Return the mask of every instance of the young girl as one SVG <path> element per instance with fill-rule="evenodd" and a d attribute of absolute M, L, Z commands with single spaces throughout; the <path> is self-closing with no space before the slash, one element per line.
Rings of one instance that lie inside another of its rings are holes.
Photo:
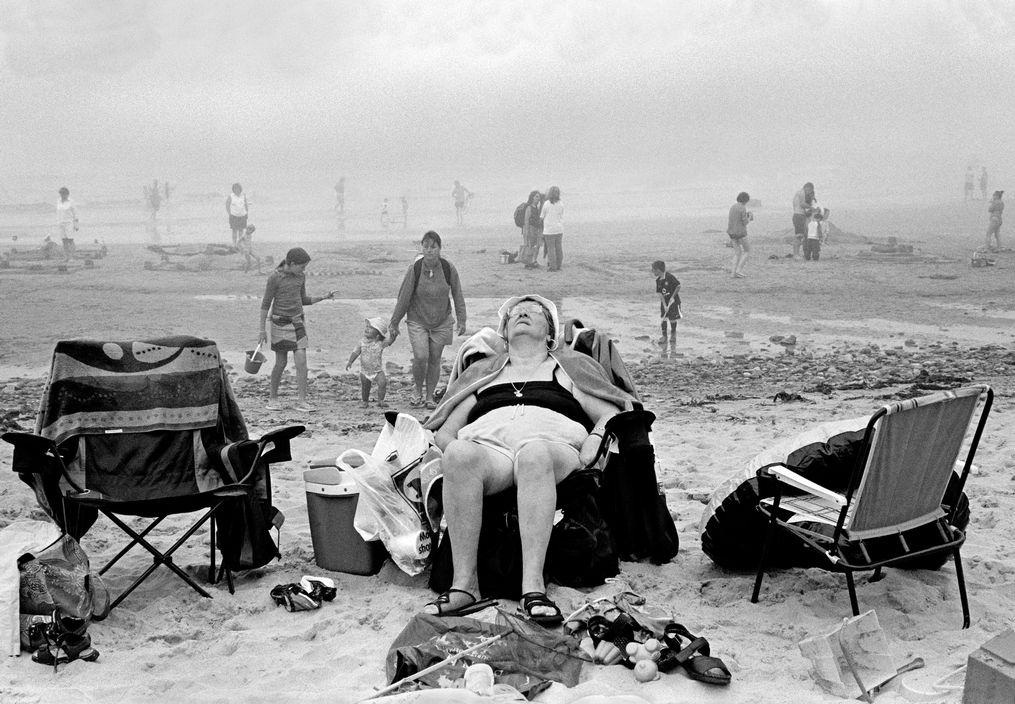
<path fill-rule="evenodd" d="M 363 337 L 352 353 L 346 366 L 346 370 L 350 369 L 354 361 L 359 357 L 360 361 L 361 405 L 364 408 L 368 407 L 372 382 L 377 381 L 377 398 L 379 407 L 385 407 L 386 377 L 383 365 L 383 349 L 391 344 L 394 340 L 388 338 L 387 325 L 381 316 L 367 319 Z"/>
<path fill-rule="evenodd" d="M 311 412 L 316 409 L 307 402 L 307 354 L 308 341 L 303 306 L 334 298 L 335 290 L 325 296 L 311 297 L 306 294 L 305 269 L 311 258 L 303 248 L 295 247 L 288 251 L 285 258 L 268 278 L 260 312 L 259 339 L 262 343 L 270 339 L 264 325 L 271 309 L 270 330 L 271 349 L 275 352 L 275 363 L 271 373 L 269 390 L 270 398 L 265 408 L 269 410 L 282 410 L 277 394 L 282 375 L 287 363 L 288 353 L 292 351 L 297 374 L 297 404 L 294 409 L 301 412 Z"/>

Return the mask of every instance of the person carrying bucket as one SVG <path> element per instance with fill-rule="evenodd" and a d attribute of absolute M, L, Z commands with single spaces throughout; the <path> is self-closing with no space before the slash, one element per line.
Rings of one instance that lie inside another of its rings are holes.
<path fill-rule="evenodd" d="M 281 410 L 283 406 L 278 398 L 278 388 L 287 363 L 288 353 L 292 351 L 297 373 L 297 402 L 294 410 L 310 413 L 316 410 L 307 400 L 307 360 L 306 353 L 308 342 L 303 307 L 328 299 L 332 299 L 336 291 L 331 291 L 325 296 L 311 297 L 306 294 L 305 269 L 311 258 L 303 248 L 295 247 L 288 251 L 285 258 L 268 278 L 260 311 L 260 321 L 258 334 L 259 346 L 269 340 L 269 334 L 264 327 L 271 309 L 270 332 L 271 349 L 275 352 L 275 363 L 270 376 L 269 401 L 264 407 L 268 410 Z"/>

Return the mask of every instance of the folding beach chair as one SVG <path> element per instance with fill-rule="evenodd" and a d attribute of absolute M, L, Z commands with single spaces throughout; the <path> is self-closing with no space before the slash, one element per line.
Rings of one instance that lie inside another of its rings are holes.
<path fill-rule="evenodd" d="M 218 578 L 225 572 L 232 592 L 231 569 L 253 566 L 234 555 L 245 546 L 226 545 L 224 539 L 242 542 L 249 527 L 235 524 L 253 510 L 270 519 L 280 515 L 271 507 L 269 464 L 290 459 L 290 440 L 305 429 L 299 425 L 272 431 L 255 442 L 249 439 L 215 343 L 191 337 L 174 337 L 141 342 L 63 341 L 57 343 L 35 433 L 6 433 L 1 438 L 15 446 L 13 468 L 34 490 L 41 506 L 68 533 L 79 539 L 102 512 L 131 539 L 99 572 L 103 574 L 138 544 L 152 555 L 152 565 L 111 602 L 114 608 L 163 564 L 205 598 L 211 595 L 173 561 L 173 554 L 210 520 L 209 582 L 215 582 L 216 526 L 224 559 Z M 169 516 L 201 512 L 167 550 L 158 550 L 147 536 Z M 154 521 L 137 531 L 120 516 L 144 517 Z"/>
<path fill-rule="evenodd" d="M 963 614 L 963 629 L 970 625 L 969 609 L 960 555 L 965 533 L 955 526 L 955 506 L 947 513 L 941 508 L 944 495 L 961 453 L 965 449 L 958 480 L 961 493 L 992 404 L 993 392 L 989 386 L 978 385 L 893 403 L 875 412 L 866 427 L 863 445 L 844 493 L 832 492 L 804 478 L 783 462 L 760 467 L 757 476 L 775 479 L 776 493 L 771 499 L 763 499 L 758 508 L 770 519 L 751 601 L 757 603 L 769 550 L 776 530 L 782 530 L 822 556 L 822 568 L 845 573 L 853 615 L 860 615 L 852 572 L 874 570 L 871 582 L 882 578 L 882 567 L 904 563 L 915 557 L 947 552 L 953 555 Z M 802 496 L 782 496 L 785 486 L 805 492 Z"/>

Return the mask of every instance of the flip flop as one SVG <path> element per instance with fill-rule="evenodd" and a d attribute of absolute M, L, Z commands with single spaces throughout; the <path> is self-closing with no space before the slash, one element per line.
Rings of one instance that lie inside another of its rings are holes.
<path fill-rule="evenodd" d="M 723 661 L 719 658 L 710 655 L 710 646 L 706 638 L 694 636 L 682 624 L 670 623 L 664 629 L 663 640 L 668 648 L 661 655 L 657 664 L 660 672 L 668 672 L 678 667 L 682 667 L 691 679 L 714 685 L 728 685 L 731 680 L 731 673 Z M 682 647 L 682 637 L 688 640 L 688 646 Z"/>
<path fill-rule="evenodd" d="M 306 575 L 301 578 L 300 586 L 303 591 L 307 593 L 314 599 L 318 601 L 333 601 L 337 595 L 337 589 L 334 582 L 331 578 Z"/>
<path fill-rule="evenodd" d="M 482 610 L 490 606 L 498 604 L 497 600 L 489 599 L 478 599 L 471 593 L 465 590 L 454 588 L 450 588 L 442 593 L 434 600 L 425 604 L 425 606 L 434 606 L 437 610 L 437 616 L 446 617 L 465 616 Z M 458 593 L 466 595 L 472 601 L 455 608 L 445 608 L 450 602 L 450 595 L 453 593 Z"/>
<path fill-rule="evenodd" d="M 598 615 L 590 617 L 587 623 L 587 630 L 595 645 L 603 641 L 610 642 L 619 649 L 621 656 L 619 663 L 631 670 L 635 667 L 627 653 L 627 647 L 631 642 L 635 642 L 634 632 L 636 624 L 628 614 L 621 612 L 612 622 L 604 616 Z"/>
<path fill-rule="evenodd" d="M 520 601 L 520 605 L 522 612 L 526 618 L 535 623 L 545 626 L 554 626 L 563 623 L 563 615 L 556 603 L 550 600 L 545 592 L 529 592 L 522 595 Z M 534 607 L 552 608 L 553 613 L 549 614 L 533 614 L 532 611 Z"/>
<path fill-rule="evenodd" d="M 273 587 L 270 592 L 270 596 L 276 604 L 282 606 L 289 612 L 306 611 L 320 609 L 321 601 L 304 591 L 299 584 L 291 583 Z"/>

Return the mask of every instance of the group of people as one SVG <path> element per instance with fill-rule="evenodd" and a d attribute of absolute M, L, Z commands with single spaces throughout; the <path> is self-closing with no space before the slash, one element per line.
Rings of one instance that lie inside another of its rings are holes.
<path fill-rule="evenodd" d="M 528 269 L 539 268 L 538 260 L 539 248 L 543 249 L 548 271 L 560 271 L 563 261 L 563 252 L 562 245 L 564 222 L 564 207 L 561 200 L 559 187 L 551 186 L 545 195 L 537 190 L 532 190 L 520 215 L 515 222 L 521 229 L 522 242 L 517 259 Z"/>

